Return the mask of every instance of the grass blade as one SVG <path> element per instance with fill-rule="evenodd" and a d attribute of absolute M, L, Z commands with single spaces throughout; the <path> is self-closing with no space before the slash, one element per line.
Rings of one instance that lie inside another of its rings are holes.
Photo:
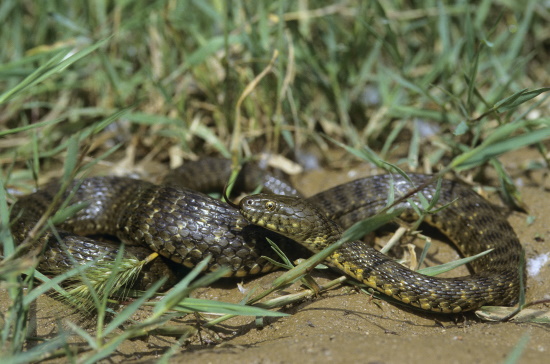
<path fill-rule="evenodd" d="M 491 252 L 494 249 L 490 249 L 478 254 L 473 256 L 467 257 L 450 262 L 435 266 L 425 268 L 418 270 L 418 272 L 429 276 L 435 276 L 451 270 L 463 265 L 467 264 Z"/>
<path fill-rule="evenodd" d="M 280 312 L 271 311 L 263 308 L 239 304 L 192 298 L 188 297 L 181 301 L 177 306 L 179 308 L 189 310 L 189 312 L 199 312 L 212 313 L 227 314 L 243 316 L 264 316 L 277 317 L 288 316 L 288 314 Z"/>

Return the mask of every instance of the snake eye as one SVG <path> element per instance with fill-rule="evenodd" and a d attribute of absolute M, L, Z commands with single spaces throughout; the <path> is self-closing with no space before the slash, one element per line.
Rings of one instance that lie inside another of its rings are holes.
<path fill-rule="evenodd" d="M 267 201 L 265 204 L 266 209 L 270 210 L 270 211 L 274 210 L 275 206 L 275 203 L 272 201 Z"/>

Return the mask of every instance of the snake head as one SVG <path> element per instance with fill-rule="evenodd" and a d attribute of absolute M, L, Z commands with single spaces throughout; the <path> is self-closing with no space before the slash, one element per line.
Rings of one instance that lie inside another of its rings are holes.
<path fill-rule="evenodd" d="M 331 234 L 333 231 L 326 231 L 328 226 L 332 226 L 333 223 L 315 206 L 302 199 L 294 197 L 278 195 L 258 194 L 244 197 L 239 204 L 241 214 L 249 221 L 253 224 L 269 229 L 294 240 L 301 243 L 306 243 L 310 240 L 315 237 Z"/>

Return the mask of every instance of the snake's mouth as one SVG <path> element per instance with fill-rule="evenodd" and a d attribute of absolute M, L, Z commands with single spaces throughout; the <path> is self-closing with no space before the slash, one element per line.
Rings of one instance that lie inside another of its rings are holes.
<path fill-rule="evenodd" d="M 257 195 L 255 196 L 249 196 L 245 197 L 240 201 L 239 206 L 239 210 L 243 217 L 251 223 L 258 226 L 262 227 L 266 227 L 267 222 L 264 218 L 264 214 L 262 212 L 258 207 Z"/>
<path fill-rule="evenodd" d="M 272 217 L 269 216 L 269 214 L 265 214 L 252 207 L 254 206 L 253 201 L 246 203 L 241 202 L 241 213 L 246 220 L 252 224 L 278 233 L 284 233 L 284 230 L 280 228 L 280 226 L 274 223 Z"/>
<path fill-rule="evenodd" d="M 250 223 L 261 227 L 265 227 L 266 222 L 256 214 L 253 214 L 245 210 L 241 209 L 241 214 L 244 218 L 246 220 Z"/>
<path fill-rule="evenodd" d="M 264 220 L 254 216 L 252 216 L 248 214 L 244 214 L 245 218 L 251 223 L 262 227 L 265 227 L 265 222 Z"/>
<path fill-rule="evenodd" d="M 248 214 L 244 214 L 244 217 L 251 223 L 255 225 L 259 226 L 263 228 L 268 228 L 268 223 L 264 218 L 253 215 Z"/>

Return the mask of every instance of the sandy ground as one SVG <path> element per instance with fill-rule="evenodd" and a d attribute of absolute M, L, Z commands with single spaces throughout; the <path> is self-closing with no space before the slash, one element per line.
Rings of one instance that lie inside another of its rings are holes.
<path fill-rule="evenodd" d="M 547 363 L 550 349 L 550 325 L 529 323 L 497 323 L 483 322 L 473 314 L 450 316 L 419 313 L 381 301 L 347 287 L 341 287 L 320 296 L 283 309 L 292 316 L 265 320 L 263 327 L 257 329 L 252 318 L 235 318 L 212 330 L 201 331 L 201 341 L 197 336 L 185 344 L 173 358 L 173 362 L 223 363 L 228 362 L 253 363 L 325 362 L 346 363 L 356 362 L 369 363 L 428 363 L 444 361 L 448 363 L 489 363 L 502 362 L 512 351 L 524 336 L 528 335 L 526 345 L 520 359 L 522 363 Z M 512 173 L 521 162 L 537 156 L 531 150 L 504 157 L 507 168 L 517 180 L 529 214 L 511 212 L 509 219 L 525 248 L 528 265 L 538 257 L 550 257 L 550 229 L 549 220 L 550 182 L 539 172 L 529 175 Z M 154 362 L 175 341 L 171 338 L 150 336 L 147 340 L 126 341 L 107 362 Z M 47 296 L 38 300 L 31 313 L 32 335 L 51 337 L 58 329 L 60 320 L 66 318 L 67 307 Z M 213 287 L 197 291 L 196 297 L 238 302 L 243 296 L 236 283 L 242 283 L 246 290 L 258 285 L 265 286 L 280 272 L 275 272 L 265 276 L 244 281 L 226 280 Z M 304 177 L 299 187 L 309 195 L 328 186 L 325 181 L 337 184 L 366 173 L 365 169 L 359 168 L 347 173 L 312 172 Z M 550 260 L 541 266 L 537 274 L 527 278 L 527 302 L 550 297 Z M 437 244 L 427 262 L 446 261 L 459 255 L 444 244 Z M 327 271 L 314 273 L 321 284 L 337 276 Z M 5 312 L 7 302 L 5 292 L 0 292 L 0 308 Z M 301 289 L 297 284 L 286 291 L 293 292 Z M 496 195 L 490 195 L 489 199 L 494 202 L 500 201 Z M 528 215 L 535 217 L 534 222 L 528 223 Z M 539 309 L 548 310 L 548 305 L 538 305 Z"/>

